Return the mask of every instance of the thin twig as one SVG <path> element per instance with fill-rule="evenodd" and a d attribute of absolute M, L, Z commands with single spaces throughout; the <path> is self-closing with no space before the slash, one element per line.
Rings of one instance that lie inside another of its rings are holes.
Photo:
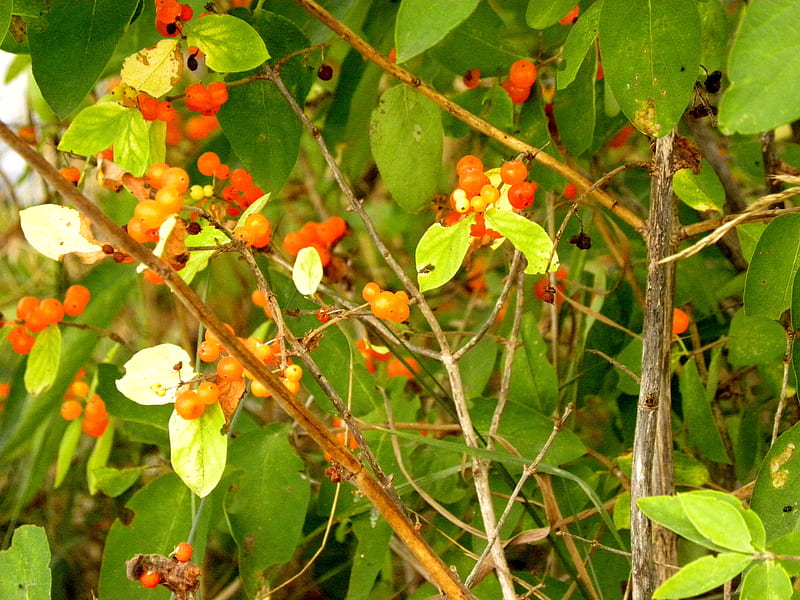
<path fill-rule="evenodd" d="M 771 442 L 771 446 L 774 445 L 779 433 L 781 419 L 787 400 L 787 393 L 792 362 L 792 351 L 796 332 L 792 327 L 790 323 L 784 323 L 786 338 L 786 347 L 784 355 L 782 358 L 783 364 L 783 376 L 778 406 L 775 413 L 773 424 Z"/>

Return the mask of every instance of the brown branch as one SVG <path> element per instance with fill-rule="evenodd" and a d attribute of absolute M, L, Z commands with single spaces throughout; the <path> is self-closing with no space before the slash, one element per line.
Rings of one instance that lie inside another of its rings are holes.
<path fill-rule="evenodd" d="M 675 136 L 674 131 L 656 140 L 654 153 L 650 204 L 651 208 L 645 240 L 648 248 L 648 269 L 644 315 L 642 368 L 633 451 L 633 461 L 631 479 L 631 535 L 633 600 L 650 600 L 655 588 L 669 576 L 662 564 L 675 564 L 675 535 L 652 524 L 639 509 L 636 502 L 641 497 L 672 493 L 672 435 L 670 423 L 671 398 L 670 393 L 671 366 L 670 357 L 675 264 L 662 262 L 663 257 L 669 256 L 674 246 L 673 228 L 676 217 L 672 188 L 674 169 L 673 151 Z"/>
<path fill-rule="evenodd" d="M 246 370 L 269 391 L 287 415 L 293 419 L 338 463 L 349 473 L 348 478 L 370 501 L 388 522 L 398 536 L 431 575 L 444 594 L 453 599 L 474 599 L 472 595 L 460 582 L 457 577 L 428 545 L 402 509 L 378 481 L 344 445 L 339 442 L 320 420 L 292 395 L 269 369 L 243 345 L 237 337 L 229 332 L 222 322 L 180 276 L 147 248 L 132 239 L 98 207 L 69 182 L 49 163 L 14 134 L 4 123 L 0 121 L 0 139 L 6 143 L 25 160 L 57 191 L 92 222 L 105 236 L 110 243 L 155 271 L 193 315 L 220 340 L 232 356 L 238 359 Z"/>
<path fill-rule="evenodd" d="M 575 184 L 580 192 L 591 187 L 593 183 L 565 164 L 552 157 L 540 149 L 530 145 L 492 125 L 463 108 L 443 95 L 412 73 L 392 62 L 321 6 L 313 0 L 293 0 L 300 6 L 305 9 L 338 35 L 366 59 L 374 63 L 400 81 L 416 89 L 443 109 L 465 123 L 474 130 L 494 139 L 515 152 L 523 153 Z M 640 232 L 644 231 L 644 223 L 638 216 L 602 190 L 595 189 L 591 194 L 600 204 Z"/>

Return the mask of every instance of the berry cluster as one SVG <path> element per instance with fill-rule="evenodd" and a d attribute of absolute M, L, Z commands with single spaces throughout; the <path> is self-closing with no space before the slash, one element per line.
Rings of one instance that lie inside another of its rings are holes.
<path fill-rule="evenodd" d="M 148 94 L 141 92 L 130 86 L 122 82 L 118 82 L 111 91 L 112 98 L 119 102 L 124 106 L 130 108 L 138 108 L 145 120 L 150 121 L 160 120 L 169 123 L 176 121 L 178 117 L 176 110 L 170 102 L 166 100 L 159 101 Z"/>
<path fill-rule="evenodd" d="M 537 78 L 537 69 L 534 63 L 526 59 L 516 61 L 512 64 L 509 70 L 509 76 L 503 81 L 502 86 L 505 89 L 513 103 L 517 104 L 525 102 L 530 96 L 531 89 Z"/>
<path fill-rule="evenodd" d="M 179 167 L 171 167 L 168 163 L 160 162 L 152 164 L 147 172 L 147 182 L 156 192 L 153 198 L 140 201 L 134 209 L 134 214 L 127 224 L 127 232 L 132 238 L 141 243 L 159 241 L 158 229 L 167 218 L 183 209 L 184 199 L 183 195 L 189 187 L 189 177 L 185 170 Z"/>
<path fill-rule="evenodd" d="M 213 177 L 218 180 L 229 180 L 229 184 L 220 191 L 223 200 L 235 206 L 229 206 L 226 213 L 230 216 L 237 216 L 254 202 L 265 194 L 263 190 L 254 184 L 252 175 L 245 169 L 238 168 L 231 171 L 229 166 L 222 163 L 218 155 L 213 152 L 206 152 L 198 157 L 197 164 L 198 170 L 201 174 Z M 270 240 L 270 233 L 268 221 L 264 232 L 264 222 L 254 222 L 251 227 L 256 234 L 255 238 L 264 245 L 249 244 L 258 247 L 266 246 Z"/>
<path fill-rule="evenodd" d="M 378 318 L 390 320 L 395 323 L 401 323 L 407 320 L 410 316 L 409 301 L 407 294 L 403 291 L 393 292 L 382 290 L 380 286 L 375 282 L 368 282 L 364 287 L 362 291 L 362 296 L 365 301 L 369 303 L 373 314 Z"/>
<path fill-rule="evenodd" d="M 216 81 L 209 84 L 207 87 L 200 83 L 191 84 L 186 88 L 184 98 L 185 104 L 188 109 L 199 113 L 205 116 L 211 116 L 216 115 L 220 108 L 228 99 L 228 92 L 227 87 L 223 81 Z"/>
<path fill-rule="evenodd" d="M 176 0 L 155 0 L 156 14 L 156 28 L 159 34 L 168 37 L 174 37 L 180 34 L 183 23 L 189 21 L 193 16 L 193 10 L 189 5 L 181 4 Z"/>
<path fill-rule="evenodd" d="M 19 300 L 16 309 L 16 326 L 9 331 L 7 338 L 11 344 L 14 352 L 21 355 L 28 354 L 34 345 L 35 337 L 31 334 L 40 332 L 50 325 L 55 325 L 61 322 L 65 316 L 78 316 L 84 311 L 90 298 L 90 291 L 82 285 L 74 285 L 67 289 L 63 302 L 53 298 L 46 298 L 41 300 L 33 296 L 25 296 Z"/>
<path fill-rule="evenodd" d="M 199 417 L 205 412 L 206 406 L 213 405 L 219 401 L 220 391 L 218 383 L 206 381 L 199 384 L 197 388 L 185 390 L 179 393 L 176 398 L 174 407 L 178 415 L 187 420 L 192 420 Z"/>
<path fill-rule="evenodd" d="M 80 369 L 66 391 L 60 410 L 61 417 L 68 421 L 73 421 L 83 416 L 81 427 L 84 433 L 91 437 L 97 438 L 103 435 L 109 422 L 108 414 L 105 403 L 98 394 L 90 394 L 90 386 L 84 381 L 85 369 Z M 81 400 L 85 401 L 85 406 Z"/>
<path fill-rule="evenodd" d="M 245 219 L 245 223 L 234 230 L 234 235 L 248 246 L 258 248 L 262 248 L 268 245 L 271 239 L 271 228 L 268 220 L 264 215 L 256 213 L 248 215 Z"/>
<path fill-rule="evenodd" d="M 292 256 L 296 256 L 302 248 L 313 247 L 318 251 L 323 268 L 330 263 L 331 255 L 330 249 L 344 236 L 347 230 L 347 224 L 341 217 L 333 216 L 323 222 L 307 222 L 300 230 L 287 233 L 283 241 L 283 249 Z"/>
<path fill-rule="evenodd" d="M 263 385 L 253 379 L 252 374 L 245 370 L 238 359 L 228 354 L 225 348 L 214 334 L 207 330 L 203 341 L 198 348 L 198 358 L 204 362 L 211 362 L 218 361 L 216 367 L 216 380 L 219 384 L 240 381 L 246 378 L 251 380 L 251 393 L 257 397 L 269 397 L 270 393 Z M 281 349 L 279 343 L 275 342 L 271 344 L 263 343 L 255 337 L 239 339 L 250 351 L 257 358 L 265 365 L 277 365 Z M 293 364 L 289 363 L 280 373 L 282 383 L 290 393 L 295 394 L 300 391 L 300 383 L 303 373 L 302 367 Z M 205 406 L 199 407 L 194 403 L 193 410 L 199 413 L 195 416 L 189 416 L 194 413 L 186 411 L 186 416 L 178 410 L 178 403 L 176 399 L 176 411 L 185 419 L 195 418 L 204 412 Z M 232 327 L 226 326 L 233 334 Z M 189 400 L 194 400 L 190 395 Z"/>

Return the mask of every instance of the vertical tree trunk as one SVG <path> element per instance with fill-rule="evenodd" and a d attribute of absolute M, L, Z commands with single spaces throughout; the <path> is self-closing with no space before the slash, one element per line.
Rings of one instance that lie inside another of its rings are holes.
<path fill-rule="evenodd" d="M 632 600 L 649 600 L 657 586 L 670 574 L 666 566 L 675 563 L 675 537 L 670 532 L 654 526 L 637 508 L 636 500 L 641 497 L 672 493 L 672 434 L 671 430 L 670 353 L 672 338 L 673 295 L 675 266 L 673 261 L 662 265 L 660 260 L 672 254 L 674 249 L 673 230 L 675 211 L 672 190 L 674 132 L 656 140 L 653 160 L 650 211 L 645 234 L 648 251 L 648 269 L 644 319 L 642 371 L 633 454 L 631 493 Z"/>

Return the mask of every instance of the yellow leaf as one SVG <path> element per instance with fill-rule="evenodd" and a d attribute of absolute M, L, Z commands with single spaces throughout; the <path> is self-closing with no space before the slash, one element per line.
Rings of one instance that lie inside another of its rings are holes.
<path fill-rule="evenodd" d="M 160 41 L 153 47 L 144 49 L 124 60 L 120 76 L 125 84 L 156 97 L 166 94 L 180 79 L 183 66 L 183 60 L 179 48 L 180 41 L 176 39 L 165 39 Z"/>

